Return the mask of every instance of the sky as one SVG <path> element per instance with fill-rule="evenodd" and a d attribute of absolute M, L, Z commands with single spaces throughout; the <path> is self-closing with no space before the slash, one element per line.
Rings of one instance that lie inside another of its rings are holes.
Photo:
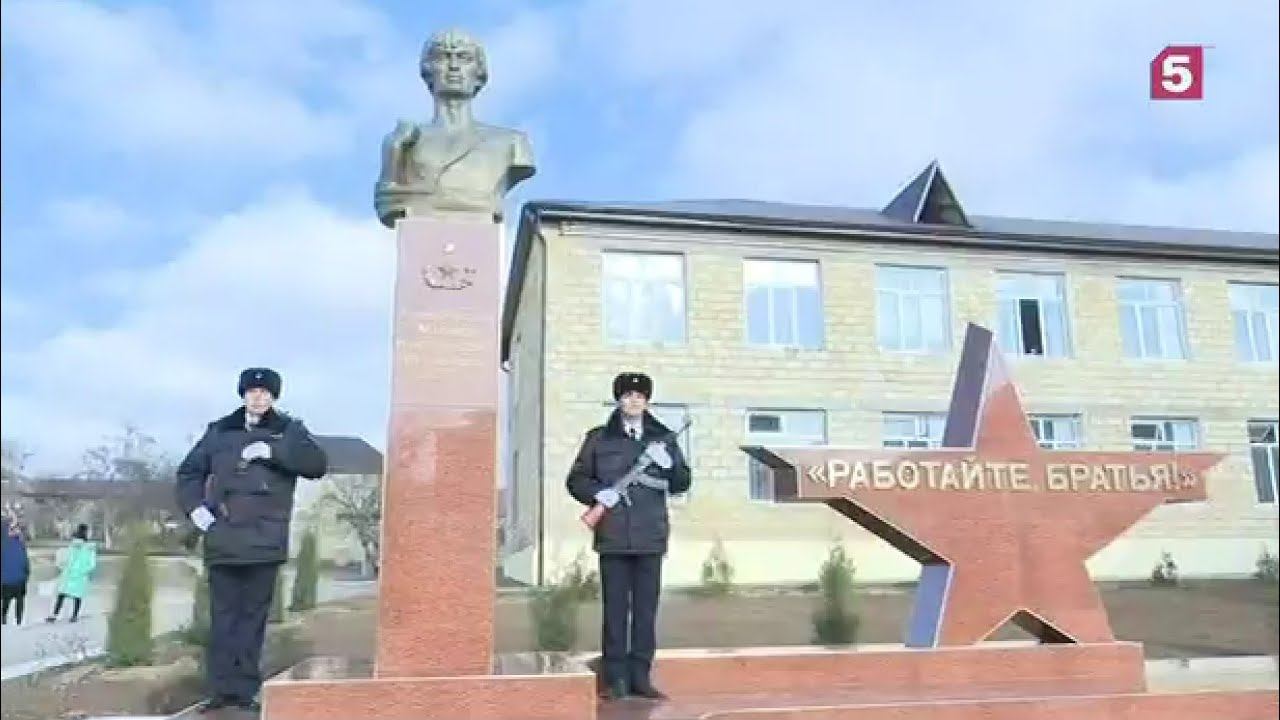
<path fill-rule="evenodd" d="M 354 0 L 194 0 L 183 3 L 68 0 L 1 0 L 0 204 L 0 433 L 27 449 L 34 472 L 74 473 L 84 450 L 132 423 L 179 457 L 207 422 L 236 407 L 235 378 L 242 367 L 269 364 L 284 375 L 282 405 L 317 433 L 358 435 L 384 448 L 388 402 L 393 235 L 375 220 L 371 202 L 382 137 L 399 118 L 428 119 L 431 102 L 415 71 L 422 42 L 435 31 L 460 26 L 485 43 L 492 77 L 476 104 L 480 120 L 527 131 L 534 146 L 539 172 L 508 197 L 508 217 L 531 199 L 620 200 L 741 198 L 878 208 L 935 157 L 970 214 L 1277 232 L 1279 210 L 1277 9 L 1274 3 L 1179 0 L 978 1 L 728 0 L 361 2 Z M 1152 102 L 1148 93 L 1148 63 L 1167 44 L 1207 44 L 1202 102 Z"/>

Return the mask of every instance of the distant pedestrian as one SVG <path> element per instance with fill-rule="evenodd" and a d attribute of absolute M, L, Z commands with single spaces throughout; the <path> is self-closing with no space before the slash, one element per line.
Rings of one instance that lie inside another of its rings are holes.
<path fill-rule="evenodd" d="M 13 519 L 6 515 L 3 519 L 3 548 L 0 560 L 0 595 L 2 599 L 4 624 L 8 623 L 10 605 L 14 608 L 15 623 L 21 625 L 25 607 L 25 599 L 30 571 L 29 560 L 20 525 Z"/>
<path fill-rule="evenodd" d="M 66 599 L 70 598 L 73 604 L 70 622 L 78 621 L 84 597 L 86 596 L 90 580 L 97 564 L 97 552 L 96 543 L 88 540 L 88 526 L 82 523 L 77 527 L 69 546 L 59 551 L 58 564 L 61 571 L 58 583 L 58 593 L 51 614 L 46 618 L 46 622 L 55 622 Z"/>

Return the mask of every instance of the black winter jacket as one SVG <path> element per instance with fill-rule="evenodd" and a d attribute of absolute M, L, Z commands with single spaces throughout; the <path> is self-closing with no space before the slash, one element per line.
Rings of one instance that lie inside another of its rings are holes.
<path fill-rule="evenodd" d="M 620 410 L 614 410 L 606 424 L 588 431 L 567 479 L 567 488 L 574 498 L 588 507 L 595 504 L 595 494 L 611 486 L 631 469 L 647 445 L 671 432 L 647 411 L 643 417 L 643 438 L 637 442 L 624 432 Z M 620 502 L 606 512 L 595 529 L 594 548 L 600 554 L 666 554 L 670 530 L 666 492 L 634 484 L 629 489 L 630 505 Z M 691 484 L 691 471 L 674 437 L 666 441 L 666 448 L 672 459 L 672 467 L 666 470 L 651 464 L 646 471 L 648 475 L 667 480 L 672 495 L 687 492 Z"/>
<path fill-rule="evenodd" d="M 176 492 L 179 505 L 187 515 L 204 503 L 217 518 L 204 537 L 205 562 L 210 565 L 231 564 L 281 563 L 288 559 L 289 529 L 296 479 L 301 476 L 316 480 L 327 472 L 327 458 L 301 421 L 274 410 L 268 411 L 253 430 L 246 429 L 244 407 L 210 424 L 206 432 L 178 467 Z M 271 446 L 271 457 L 241 464 L 241 450 L 259 440 Z"/>

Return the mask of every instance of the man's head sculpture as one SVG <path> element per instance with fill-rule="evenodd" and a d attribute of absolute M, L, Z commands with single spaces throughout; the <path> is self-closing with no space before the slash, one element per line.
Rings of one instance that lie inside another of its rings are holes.
<path fill-rule="evenodd" d="M 433 35 L 424 45 L 420 59 L 420 74 L 432 95 L 437 97 L 474 98 L 487 83 L 489 74 L 486 56 L 483 48 L 477 40 L 460 30 L 449 30 Z"/>

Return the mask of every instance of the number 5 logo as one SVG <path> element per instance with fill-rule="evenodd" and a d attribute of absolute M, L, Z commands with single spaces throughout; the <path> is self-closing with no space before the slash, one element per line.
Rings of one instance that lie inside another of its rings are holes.
<path fill-rule="evenodd" d="M 1203 78 L 1204 60 L 1204 47 L 1197 45 L 1187 46 L 1167 46 L 1150 63 L 1150 98 L 1158 100 L 1202 100 L 1204 92 Z"/>

